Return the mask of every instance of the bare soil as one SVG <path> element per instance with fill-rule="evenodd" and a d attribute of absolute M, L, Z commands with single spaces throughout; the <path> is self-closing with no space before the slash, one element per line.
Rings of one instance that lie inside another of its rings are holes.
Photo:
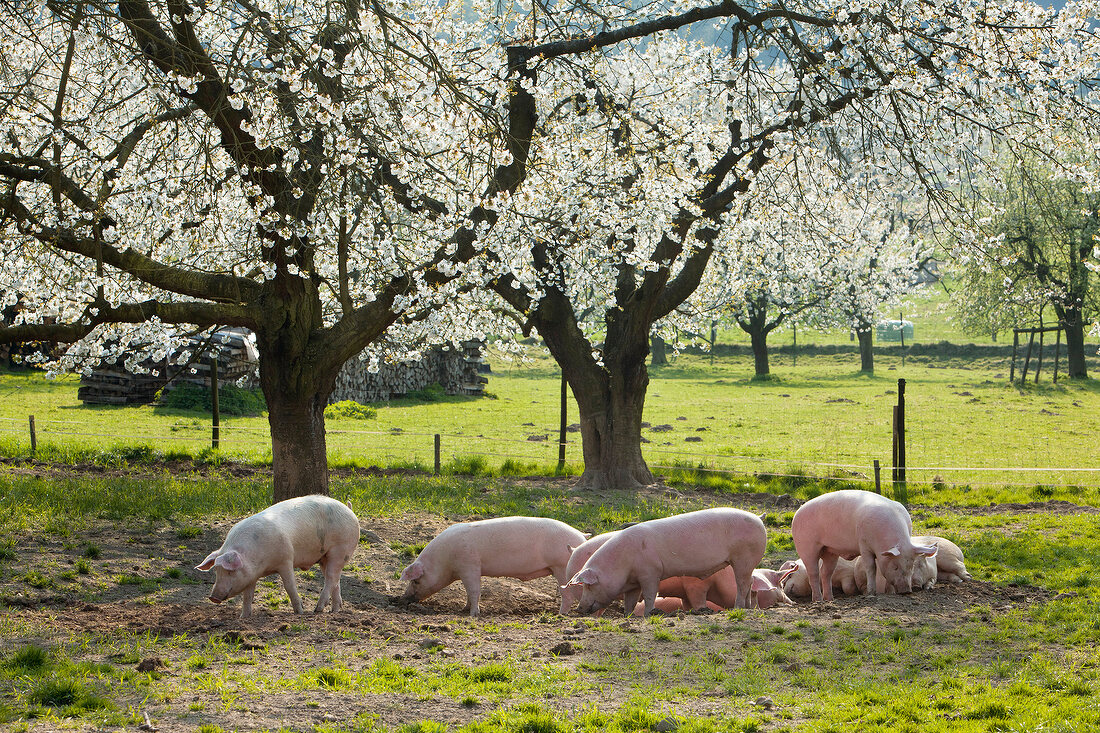
<path fill-rule="evenodd" d="M 362 541 L 342 579 L 344 609 L 338 613 L 293 615 L 281 584 L 264 580 L 250 620 L 239 620 L 239 600 L 213 606 L 207 599 L 213 577 L 193 568 L 209 551 L 219 546 L 231 521 L 194 526 L 178 522 L 100 523 L 67 533 L 27 532 L 14 538 L 15 556 L 0 560 L 0 659 L 25 643 L 53 645 L 86 635 L 125 642 L 147 634 L 159 638 L 222 639 L 238 652 L 250 654 L 256 679 L 293 679 L 306 670 L 340 664 L 357 671 L 385 656 L 421 668 L 445 658 L 469 666 L 504 658 L 530 660 L 533 669 L 552 659 L 571 670 L 621 654 L 625 645 L 642 641 L 655 646 L 647 621 L 608 613 L 623 633 L 603 633 L 576 617 L 559 617 L 556 586 L 551 577 L 528 582 L 491 578 L 483 583 L 480 620 L 464 616 L 465 594 L 459 582 L 423 602 L 406 605 L 396 599 L 402 589 L 396 577 L 410 558 L 393 548 L 425 543 L 451 522 L 429 514 L 361 520 Z M 386 727 L 426 719 L 459 724 L 486 717 L 487 707 L 440 695 L 426 699 L 398 694 L 358 694 L 323 689 L 240 696 L 232 706 L 221 703 L 216 692 L 195 688 L 186 661 L 195 648 L 182 643 L 163 643 L 151 657 L 88 659 L 130 666 L 157 676 L 169 691 L 164 700 L 116 700 L 148 714 L 160 731 L 189 731 L 209 722 L 230 730 L 310 730 L 325 723 L 351 728 L 356 715 L 370 714 Z M 1001 587 L 975 581 L 904 596 L 838 598 L 833 604 L 802 604 L 746 613 L 742 623 L 761 629 L 807 620 L 812 625 L 831 625 L 837 619 L 855 629 L 881 629 L 883 617 L 894 618 L 900 627 L 958 625 L 966 616 L 990 622 L 997 613 L 1051 599 L 1052 593 L 1033 587 Z M 691 640 L 690 653 L 734 654 L 746 641 L 731 634 L 696 634 L 703 624 L 729 624 L 725 615 L 679 614 L 662 622 Z M 590 703 L 616 708 L 630 693 L 629 686 L 611 684 L 568 700 L 541 700 L 541 704 L 575 711 Z M 753 701 L 733 699 L 719 692 L 697 697 L 677 714 L 693 716 L 752 710 Z M 756 510 L 793 508 L 798 502 L 786 497 L 747 495 L 720 499 Z M 299 574 L 299 590 L 309 610 L 320 592 L 319 573 Z M 1004 508 L 1008 511 L 1092 511 L 1060 502 Z M 767 557 L 764 564 L 776 567 L 785 557 Z M 49 724 L 37 723 L 31 730 L 50 730 Z"/>

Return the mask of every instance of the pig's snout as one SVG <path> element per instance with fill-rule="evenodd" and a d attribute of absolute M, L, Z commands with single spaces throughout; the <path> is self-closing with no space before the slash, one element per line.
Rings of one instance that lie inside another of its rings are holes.
<path fill-rule="evenodd" d="M 212 594 L 208 597 L 210 601 L 215 604 L 220 604 L 226 599 L 223 597 L 216 596 Z"/>

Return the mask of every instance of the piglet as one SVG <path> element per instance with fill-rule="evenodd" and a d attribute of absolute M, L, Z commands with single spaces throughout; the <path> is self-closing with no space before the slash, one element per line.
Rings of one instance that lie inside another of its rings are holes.
<path fill-rule="evenodd" d="M 512 577 L 525 581 L 553 574 L 561 587 L 567 579 L 566 568 L 573 550 L 584 543 L 587 536 L 565 523 L 549 518 L 513 516 L 454 524 L 445 529 L 425 546 L 414 562 L 404 569 L 399 579 L 408 584 L 403 598 L 422 600 L 460 579 L 466 591 L 469 616 L 478 616 L 482 577 Z"/>
<path fill-rule="evenodd" d="M 781 581 L 781 585 L 784 591 L 791 596 L 798 597 L 811 597 L 811 593 L 808 575 L 804 563 L 800 560 L 789 560 L 780 565 L 779 572 L 784 574 Z M 862 593 L 854 578 L 855 562 L 844 558 L 838 558 L 832 577 L 831 584 L 834 591 L 839 591 L 846 595 L 856 595 Z"/>
<path fill-rule="evenodd" d="M 756 608 L 765 609 L 781 604 L 786 605 L 794 605 L 793 601 L 786 594 L 782 586 L 782 581 L 791 571 L 775 570 L 758 568 L 753 570 L 752 577 L 752 606 Z"/>
<path fill-rule="evenodd" d="M 243 593 L 241 618 L 250 618 L 256 584 L 260 578 L 276 573 L 280 575 L 295 613 L 302 613 L 303 606 L 296 589 L 295 569 L 307 569 L 320 562 L 324 580 L 323 588 L 314 612 L 320 612 L 331 598 L 332 612 L 339 611 L 342 605 L 340 578 L 342 570 L 356 549 L 360 536 L 359 520 L 348 506 L 327 496 L 313 495 L 285 500 L 240 521 L 231 528 L 220 548 L 212 552 L 197 566 L 198 570 L 214 570 L 216 578 L 209 599 L 216 604 Z"/>
<path fill-rule="evenodd" d="M 937 571 L 937 582 L 961 583 L 971 579 L 971 575 L 966 569 L 962 552 L 958 545 L 944 538 L 936 536 L 914 536 L 913 543 L 936 546 L 938 550 L 936 555 Z"/>
<path fill-rule="evenodd" d="M 626 614 L 631 613 L 640 596 L 644 601 L 646 614 L 652 613 L 661 580 L 677 576 L 707 577 L 732 564 L 737 589 L 734 606 L 744 608 L 749 607 L 752 571 L 764 555 L 766 544 L 766 531 L 760 517 L 749 512 L 731 508 L 713 508 L 643 522 L 619 531 L 594 552 L 579 572 L 570 579 L 570 585 L 584 585 L 578 612 L 586 615 L 605 608 L 622 594 Z"/>
<path fill-rule="evenodd" d="M 938 577 L 937 556 L 923 556 L 918 556 L 912 575 L 912 591 L 928 590 L 935 586 Z M 855 569 L 853 577 L 860 593 L 865 591 L 867 582 L 866 565 L 865 559 L 861 556 L 855 560 Z M 898 592 L 893 583 L 887 582 L 881 573 L 876 573 L 876 592 L 880 594 L 894 594 Z"/>
<path fill-rule="evenodd" d="M 858 556 L 865 557 L 867 594 L 875 594 L 875 575 L 877 571 L 900 593 L 911 593 L 913 573 L 919 556 L 933 556 L 936 552 L 936 547 L 913 544 L 911 537 L 912 522 L 909 513 L 902 504 L 866 490 L 841 490 L 818 496 L 804 503 L 795 513 L 791 527 L 796 552 L 807 567 L 812 600 L 832 600 L 832 577 L 838 558 L 854 559 Z"/>

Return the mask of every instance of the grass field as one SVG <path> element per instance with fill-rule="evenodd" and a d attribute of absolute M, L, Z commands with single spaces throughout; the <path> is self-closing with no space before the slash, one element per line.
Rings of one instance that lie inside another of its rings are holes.
<path fill-rule="evenodd" d="M 263 731 L 329 733 L 566 733 L 570 731 L 728 731 L 790 733 L 865 731 L 1090 731 L 1100 726 L 1100 661 L 1100 526 L 1095 512 L 1058 505 L 969 508 L 951 503 L 913 507 L 914 531 L 949 537 L 963 546 L 974 580 L 905 597 L 839 598 L 834 604 L 627 620 L 613 611 L 600 620 L 557 615 L 552 585 L 487 579 L 481 619 L 465 618 L 458 586 L 409 609 L 392 604 L 400 568 L 437 529 L 459 519 L 522 513 L 557 517 L 589 532 L 720 502 L 769 511 L 767 566 L 791 556 L 790 510 L 776 509 L 766 495 L 725 495 L 687 487 L 672 493 L 573 495 L 567 480 L 519 481 L 497 478 L 340 476 L 334 481 L 333 494 L 352 503 L 364 523 L 364 540 L 344 575 L 345 612 L 294 617 L 280 586 L 270 579 L 260 584 L 257 618 L 239 622 L 236 602 L 217 608 L 204 601 L 211 579 L 192 568 L 234 520 L 265 505 L 265 481 L 115 473 L 95 476 L 39 466 L 36 475 L 5 468 L 0 477 L 0 725 L 9 731 L 132 730 L 149 719 L 160 731 Z M 299 572 L 299 584 L 307 605 L 319 590 L 318 572 Z"/>
<path fill-rule="evenodd" d="M 933 485 L 964 487 L 972 504 L 996 499 L 1000 486 L 1023 486 L 1040 498 L 1063 498 L 1093 503 L 1100 480 L 1100 389 L 1095 381 L 1051 383 L 1049 358 L 1040 383 L 1008 384 L 1009 355 L 988 349 L 946 348 L 910 352 L 904 359 L 899 349 L 880 349 L 874 377 L 859 374 L 856 353 L 831 347 L 803 348 L 799 357 L 778 349 L 773 358 L 774 380 L 752 380 L 751 356 L 733 350 L 717 356 L 680 354 L 669 366 L 653 369 L 646 403 L 645 456 L 657 473 L 674 478 L 686 468 L 727 483 L 742 475 L 836 476 L 866 487 L 873 483 L 875 459 L 889 478 L 892 446 L 892 410 L 897 401 L 898 378 L 906 379 L 907 475 L 917 493 Z M 327 419 L 330 461 L 333 466 L 412 466 L 431 469 L 435 434 L 441 434 L 442 460 L 448 470 L 466 473 L 552 473 L 557 460 L 560 374 L 550 360 L 533 347 L 530 360 L 507 362 L 495 358 L 486 398 L 443 397 L 436 401 L 397 400 L 378 405 L 375 419 Z M 76 380 L 47 381 L 35 372 L 0 373 L 0 450 L 14 457 L 30 453 L 29 416 L 34 414 L 39 455 L 48 459 L 132 463 L 158 456 L 192 456 L 208 462 L 228 458 L 259 463 L 271 460 L 266 417 L 224 417 L 220 451 L 211 451 L 209 414 L 150 406 L 85 406 L 76 399 Z M 579 472 L 579 433 L 567 435 L 568 472 Z M 576 422 L 576 405 L 569 399 L 568 422 Z"/>

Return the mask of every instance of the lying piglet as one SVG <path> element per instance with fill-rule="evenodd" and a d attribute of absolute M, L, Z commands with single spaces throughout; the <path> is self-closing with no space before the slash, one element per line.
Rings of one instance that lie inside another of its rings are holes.
<path fill-rule="evenodd" d="M 285 500 L 240 521 L 230 529 L 221 547 L 210 553 L 197 569 L 215 571 L 216 579 L 209 598 L 214 604 L 243 593 L 241 618 L 250 618 L 256 584 L 260 578 L 276 573 L 280 575 L 295 612 L 300 614 L 304 609 L 296 588 L 295 569 L 306 569 L 320 562 L 324 579 L 324 586 L 314 612 L 320 612 L 330 599 L 334 613 L 341 608 L 340 574 L 357 546 L 361 534 L 358 519 L 347 505 L 326 496 L 314 495 Z"/>
<path fill-rule="evenodd" d="M 761 609 L 766 609 L 780 604 L 787 605 L 794 605 L 792 601 L 783 590 L 782 581 L 791 571 L 781 571 L 757 568 L 752 571 L 752 606 Z"/>
<path fill-rule="evenodd" d="M 727 508 L 713 508 L 643 522 L 619 531 L 594 552 L 579 572 L 570 579 L 570 585 L 584 585 L 578 612 L 588 614 L 607 607 L 622 594 L 626 613 L 631 613 L 640 596 L 645 602 L 646 615 L 652 612 L 661 580 L 677 576 L 707 577 L 732 564 L 737 590 L 733 605 L 743 608 L 749 607 L 752 571 L 763 556 L 766 544 L 766 530 L 759 516 L 742 510 Z"/>
<path fill-rule="evenodd" d="M 912 591 L 929 590 L 936 584 L 938 575 L 937 560 L 936 556 L 920 556 L 915 564 L 912 577 Z M 865 560 L 861 555 L 855 562 L 854 580 L 861 594 L 865 591 L 867 580 Z M 895 586 L 886 580 L 881 573 L 876 573 L 876 592 L 880 594 L 893 594 L 898 592 Z"/>
<path fill-rule="evenodd" d="M 603 533 L 590 538 L 572 550 L 566 569 L 565 578 L 572 578 L 583 566 L 595 551 L 616 533 L 617 531 Z M 560 586 L 562 598 L 560 609 L 560 613 L 564 615 L 569 612 L 580 599 L 582 586 L 565 584 Z"/>
<path fill-rule="evenodd" d="M 660 596 L 655 600 L 654 607 L 654 612 L 664 614 L 673 614 L 690 609 L 685 608 L 685 601 L 677 597 L 668 597 Z M 635 605 L 632 615 L 638 617 L 644 617 L 645 607 L 644 602 L 640 602 Z M 704 607 L 708 610 L 717 612 L 723 610 L 720 606 L 708 601 Z"/>
<path fill-rule="evenodd" d="M 573 549 L 584 543 L 586 536 L 566 523 L 547 518 L 513 516 L 455 524 L 445 529 L 425 546 L 414 562 L 404 569 L 399 580 L 409 582 L 403 597 L 422 600 L 460 579 L 466 590 L 468 611 L 471 616 L 478 616 L 482 577 L 512 577 L 525 581 L 553 574 L 560 586 L 567 581 L 566 568 Z"/>
<path fill-rule="evenodd" d="M 800 560 L 788 560 L 781 565 L 779 571 L 786 574 L 781 581 L 781 585 L 784 591 L 791 596 L 798 597 L 810 597 L 811 593 L 808 575 L 804 563 Z M 855 562 L 839 557 L 832 576 L 831 584 L 834 591 L 838 590 L 845 595 L 856 595 L 862 593 L 857 584 L 854 577 Z"/>
<path fill-rule="evenodd" d="M 877 571 L 900 593 L 911 593 L 913 572 L 920 556 L 933 556 L 936 552 L 936 547 L 913 544 L 911 537 L 912 522 L 909 513 L 902 504 L 869 491 L 848 489 L 824 494 L 805 502 L 795 513 L 791 527 L 795 548 L 807 569 L 812 600 L 832 600 L 832 577 L 838 558 L 855 559 L 858 555 L 865 558 L 866 593 L 875 594 L 875 575 Z"/>
<path fill-rule="evenodd" d="M 971 574 L 966 570 L 962 552 L 958 545 L 944 538 L 936 536 L 916 536 L 912 538 L 915 544 L 932 545 L 938 548 L 936 556 L 937 570 L 937 582 L 961 583 L 972 578 Z"/>

